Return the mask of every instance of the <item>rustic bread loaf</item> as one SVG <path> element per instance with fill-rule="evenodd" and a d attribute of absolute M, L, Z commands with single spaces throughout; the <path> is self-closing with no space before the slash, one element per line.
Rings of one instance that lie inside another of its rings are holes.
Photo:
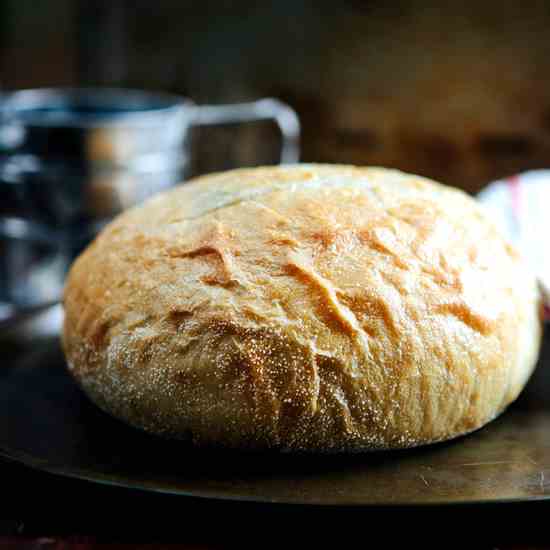
<path fill-rule="evenodd" d="M 520 394 L 536 363 L 541 335 L 539 295 L 535 279 L 526 270 L 515 251 L 499 235 L 474 200 L 463 193 L 425 179 L 388 169 L 330 165 L 300 165 L 231 171 L 202 177 L 155 197 L 117 217 L 73 264 L 66 286 L 63 344 L 71 373 L 91 399 L 104 410 L 134 426 L 171 437 L 192 439 L 196 444 L 240 448 L 321 451 L 355 451 L 409 447 L 447 439 L 475 430 L 494 418 Z"/>

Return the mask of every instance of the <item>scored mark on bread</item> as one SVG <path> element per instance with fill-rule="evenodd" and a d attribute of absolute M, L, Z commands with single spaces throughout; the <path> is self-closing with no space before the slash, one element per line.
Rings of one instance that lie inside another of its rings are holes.
<path fill-rule="evenodd" d="M 269 239 L 266 243 L 277 246 L 288 246 L 294 248 L 298 248 L 300 245 L 299 241 L 293 238 L 290 234 L 281 232 L 272 231 Z"/>
<path fill-rule="evenodd" d="M 396 251 L 392 250 L 387 244 L 383 242 L 376 229 L 366 228 L 362 228 L 357 232 L 359 240 L 362 244 L 367 246 L 371 249 L 391 258 L 391 259 L 396 266 L 404 270 L 408 270 L 409 266 Z"/>
<path fill-rule="evenodd" d="M 205 233 L 198 238 L 197 241 L 189 246 L 172 246 L 167 249 L 167 254 L 172 258 L 201 258 L 212 267 L 212 273 L 201 276 L 200 280 L 206 284 L 224 286 L 233 286 L 241 283 L 236 274 L 233 258 L 236 254 L 237 250 L 231 250 L 231 241 L 233 237 L 232 231 L 227 229 L 221 222 L 215 221 L 212 227 L 208 228 Z"/>
<path fill-rule="evenodd" d="M 434 312 L 438 314 L 450 315 L 455 317 L 464 324 L 468 326 L 475 331 L 485 336 L 491 333 L 494 329 L 494 322 L 487 318 L 477 313 L 470 307 L 462 301 L 455 301 L 434 306 Z"/>
<path fill-rule="evenodd" d="M 204 245 L 195 249 L 187 251 L 181 251 L 177 253 L 170 253 L 171 257 L 187 258 L 210 257 L 215 257 L 218 261 L 210 260 L 209 263 L 213 268 L 213 273 L 201 276 L 200 280 L 207 284 L 226 286 L 234 285 L 239 283 L 233 271 L 233 264 L 231 256 L 224 250 L 212 245 Z"/>
<path fill-rule="evenodd" d="M 361 293 L 353 294 L 341 294 L 340 299 L 354 315 L 358 319 L 360 318 L 361 325 L 364 331 L 372 337 L 377 337 L 377 330 L 368 321 L 377 320 L 381 320 L 385 329 L 396 338 L 399 334 L 399 328 L 391 308 L 383 297 L 378 294 L 362 291 Z"/>
<path fill-rule="evenodd" d="M 373 192 L 373 198 L 376 194 L 375 181 L 379 175 L 377 169 L 360 169 L 354 168 L 353 173 L 345 174 L 339 174 L 338 178 L 331 177 L 309 176 L 305 179 L 299 177 L 304 174 L 303 170 L 297 170 L 293 178 L 289 178 L 284 181 L 267 183 L 263 182 L 261 186 L 242 189 L 232 193 L 225 193 L 215 185 L 215 181 L 210 182 L 211 187 L 202 193 L 194 208 L 199 213 L 193 216 L 183 216 L 173 219 L 168 223 L 177 223 L 200 220 L 210 215 L 225 209 L 245 203 L 253 202 L 267 209 L 273 210 L 257 200 L 261 197 L 281 191 L 287 194 L 293 194 L 302 190 L 309 190 L 333 188 L 345 188 L 351 186 L 355 188 L 367 189 Z M 205 208 L 201 208 L 200 204 L 209 204 L 215 202 L 215 206 Z M 164 200 L 164 194 L 157 197 L 157 201 Z M 357 180 L 357 173 L 361 174 L 365 178 Z M 248 170 L 242 170 L 243 174 Z M 224 198 L 220 199 L 221 194 Z"/>
<path fill-rule="evenodd" d="M 368 353 L 369 347 L 368 336 L 363 329 L 352 311 L 339 301 L 337 291 L 332 282 L 317 273 L 313 265 L 303 256 L 291 252 L 288 257 L 287 270 L 290 274 L 298 275 L 304 281 L 315 288 L 320 293 L 324 300 L 327 310 L 344 332 L 358 339 L 362 348 Z"/>
<path fill-rule="evenodd" d="M 218 199 L 219 190 L 215 189 L 213 191 L 205 193 L 202 198 L 204 203 L 209 203 L 212 199 L 217 202 L 216 206 L 209 208 L 198 208 L 199 214 L 192 216 L 186 216 L 175 219 L 172 223 L 178 223 L 186 221 L 196 221 L 202 219 L 207 216 L 225 209 L 245 203 L 254 202 L 267 208 L 265 205 L 256 201 L 259 197 L 282 190 L 288 191 L 290 186 L 288 183 L 276 184 L 265 185 L 261 187 L 250 190 L 240 190 L 235 193 L 226 195 L 225 200 Z M 296 190 L 296 186 L 292 186 L 292 191 Z"/>

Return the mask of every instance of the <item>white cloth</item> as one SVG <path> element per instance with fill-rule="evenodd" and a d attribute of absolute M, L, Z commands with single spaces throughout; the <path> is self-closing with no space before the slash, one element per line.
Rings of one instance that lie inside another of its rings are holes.
<path fill-rule="evenodd" d="M 491 183 L 480 192 L 477 197 L 479 201 L 488 212 L 501 231 L 516 247 L 537 277 L 542 290 L 546 306 L 547 318 L 550 310 L 550 170 L 542 169 L 530 171 L 499 180 Z"/>

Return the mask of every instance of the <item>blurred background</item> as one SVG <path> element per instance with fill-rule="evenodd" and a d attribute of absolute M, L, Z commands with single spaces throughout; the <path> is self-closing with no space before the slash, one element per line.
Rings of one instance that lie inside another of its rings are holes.
<path fill-rule="evenodd" d="M 117 86 L 169 91 L 188 96 L 198 103 L 222 103 L 275 95 L 296 108 L 303 126 L 302 160 L 387 165 L 433 177 L 475 193 L 489 180 L 530 168 L 550 165 L 550 5 L 549 1 L 467 0 L 453 4 L 423 0 L 311 2 L 303 0 L 256 1 L 108 0 L 87 1 L 81 0 L 3 0 L 1 5 L 0 84 L 4 90 L 44 86 Z M 239 127 L 197 130 L 198 148 L 192 171 L 203 172 L 232 166 L 276 162 L 279 136 L 269 124 L 255 123 Z"/>

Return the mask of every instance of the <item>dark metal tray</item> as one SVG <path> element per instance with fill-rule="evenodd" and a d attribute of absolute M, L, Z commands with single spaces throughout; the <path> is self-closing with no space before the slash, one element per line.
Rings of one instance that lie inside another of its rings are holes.
<path fill-rule="evenodd" d="M 477 432 L 450 442 L 407 451 L 375 453 L 349 456 L 318 456 L 199 451 L 184 443 L 161 440 L 132 429 L 104 414 L 91 404 L 69 377 L 57 339 L 51 337 L 17 345 L 3 341 L 0 371 L 0 454 L 38 469 L 66 476 L 145 490 L 220 499 L 246 500 L 275 503 L 346 505 L 411 505 L 522 501 L 550 498 L 550 339 L 547 334 L 538 367 L 523 395 L 500 418 Z"/>

